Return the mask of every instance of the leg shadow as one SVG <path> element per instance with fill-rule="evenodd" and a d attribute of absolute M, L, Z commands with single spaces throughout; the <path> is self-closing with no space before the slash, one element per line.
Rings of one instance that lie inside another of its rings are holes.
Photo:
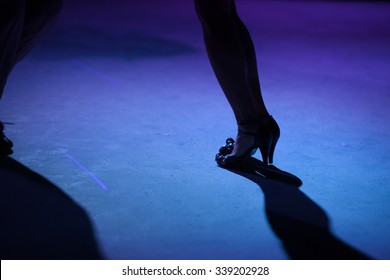
<path fill-rule="evenodd" d="M 275 167 L 265 169 L 261 167 L 262 163 L 258 159 L 250 158 L 241 168 L 229 169 L 228 170 L 244 177 L 259 185 L 265 196 L 265 206 L 266 216 L 273 231 L 282 243 L 285 250 L 291 259 L 310 260 L 347 260 L 370 259 L 369 257 L 348 245 L 337 238 L 331 233 L 329 219 L 323 209 L 297 188 L 302 184 L 300 179 L 293 175 L 283 171 Z"/>
<path fill-rule="evenodd" d="M 0 188 L 1 194 L 0 199 L 0 215 L 2 226 L 0 234 L 0 259 L 69 259 L 73 260 L 86 259 L 101 259 L 91 222 L 85 211 L 63 192 L 46 179 L 9 157 L 1 156 L 0 161 Z"/>

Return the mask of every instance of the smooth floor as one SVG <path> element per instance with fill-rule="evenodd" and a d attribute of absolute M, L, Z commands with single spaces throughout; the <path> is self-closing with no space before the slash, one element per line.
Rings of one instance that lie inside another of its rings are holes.
<path fill-rule="evenodd" d="M 215 165 L 214 156 L 227 137 L 235 137 L 236 127 L 232 112 L 213 74 L 204 48 L 201 29 L 191 0 L 158 0 L 136 1 L 121 0 L 83 1 L 65 1 L 63 12 L 55 28 L 13 71 L 0 104 L 0 119 L 6 123 L 5 133 L 15 144 L 13 156 L 0 159 L 2 258 L 89 259 L 390 259 L 390 144 L 390 28 L 390 4 L 382 1 L 270 1 L 236 0 L 239 14 L 250 30 L 256 47 L 263 95 L 269 110 L 282 128 L 275 156 L 275 166 L 301 179 L 302 184 L 299 188 L 283 177 L 245 170 L 225 170 Z"/>

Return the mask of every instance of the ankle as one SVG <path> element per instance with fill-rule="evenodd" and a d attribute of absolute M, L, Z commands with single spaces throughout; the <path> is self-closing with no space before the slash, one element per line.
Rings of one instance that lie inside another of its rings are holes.
<path fill-rule="evenodd" d="M 238 127 L 238 133 L 249 134 L 254 134 L 257 132 L 259 125 L 258 121 L 254 121 L 254 120 L 252 121 L 248 121 L 237 123 Z"/>
<path fill-rule="evenodd" d="M 273 116 L 270 115 L 260 115 L 253 119 L 240 122 L 237 123 L 239 132 L 241 132 L 249 134 L 255 134 L 261 128 L 268 125 Z"/>

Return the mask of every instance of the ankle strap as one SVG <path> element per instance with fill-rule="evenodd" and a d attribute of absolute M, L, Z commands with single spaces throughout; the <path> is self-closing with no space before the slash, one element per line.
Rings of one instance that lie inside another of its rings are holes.
<path fill-rule="evenodd" d="M 269 125 L 271 119 L 272 120 L 273 119 L 272 115 L 268 115 L 266 116 L 262 116 L 255 120 L 249 120 L 237 123 L 238 125 L 238 129 L 241 133 L 249 135 L 255 135 L 260 131 L 258 130 L 264 129 L 264 127 Z"/>
<path fill-rule="evenodd" d="M 260 123 L 267 122 L 274 117 L 271 116 L 273 115 L 262 115 L 255 119 L 245 120 L 246 121 L 237 122 L 238 125 L 251 125 Z"/>

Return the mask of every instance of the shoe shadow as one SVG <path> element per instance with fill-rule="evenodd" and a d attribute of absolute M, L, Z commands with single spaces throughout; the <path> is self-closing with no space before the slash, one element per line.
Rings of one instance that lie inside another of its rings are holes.
<path fill-rule="evenodd" d="M 297 188 L 302 185 L 302 181 L 297 177 L 292 174 L 281 170 L 275 167 L 271 167 L 266 169 L 262 168 L 262 162 L 254 158 L 250 158 L 243 167 L 228 170 L 244 177 L 259 185 L 263 192 L 265 197 L 265 206 L 266 216 L 271 227 L 276 236 L 280 239 L 286 252 L 291 259 L 308 260 L 356 260 L 361 259 L 365 260 L 370 258 L 337 238 L 331 233 L 329 219 L 324 210 L 306 195 Z"/>
<path fill-rule="evenodd" d="M 1 156 L 0 161 L 0 217 L 2 224 L 2 229 L 0 233 L 0 259 L 23 259 L 27 260 L 36 259 L 44 260 L 57 259 L 68 259 L 72 260 L 87 259 L 102 259 L 95 238 L 91 222 L 86 212 L 61 190 L 46 179 L 9 157 Z"/>

